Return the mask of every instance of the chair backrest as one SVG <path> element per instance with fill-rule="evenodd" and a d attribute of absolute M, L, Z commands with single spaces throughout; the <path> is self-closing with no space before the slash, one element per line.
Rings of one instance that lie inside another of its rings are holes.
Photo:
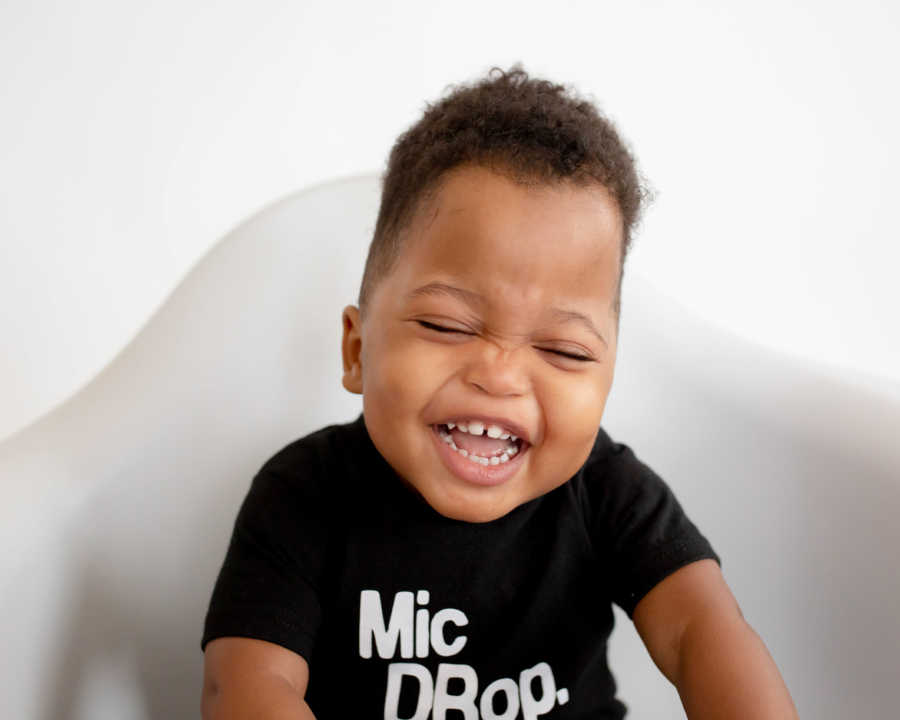
<path fill-rule="evenodd" d="M 198 643 L 206 606 L 239 503 L 261 463 L 283 445 L 320 426 L 356 417 L 361 402 L 340 388 L 340 310 L 354 299 L 377 209 L 378 180 L 371 176 L 326 184 L 278 202 L 231 232 L 199 263 L 129 345 L 84 389 L 43 419 L 0 444 L 0 525 L 3 634 L 1 696 L 8 717 L 110 720 L 198 716 L 202 661 Z M 614 438 L 626 441 L 673 486 L 686 508 L 723 556 L 724 571 L 748 618 L 773 650 L 804 717 L 889 717 L 900 704 L 896 670 L 900 577 L 893 564 L 899 543 L 900 403 L 890 389 L 857 387 L 789 362 L 697 323 L 636 278 L 626 281 L 617 377 L 605 424 Z M 680 704 L 625 620 L 614 635 L 610 658 L 625 701 L 637 717 L 680 717 Z"/>

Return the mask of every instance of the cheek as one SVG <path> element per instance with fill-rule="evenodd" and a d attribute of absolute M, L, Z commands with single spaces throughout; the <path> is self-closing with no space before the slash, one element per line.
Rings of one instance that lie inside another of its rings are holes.
<path fill-rule="evenodd" d="M 600 424 L 611 384 L 610 373 L 602 367 L 600 372 L 557 377 L 543 387 L 542 404 L 546 422 L 546 435 L 545 439 L 578 454 L 589 452 Z"/>
<path fill-rule="evenodd" d="M 421 410 L 439 385 L 447 363 L 446 355 L 438 352 L 416 339 L 397 335 L 386 335 L 369 349 L 363 359 L 364 393 L 395 413 Z"/>

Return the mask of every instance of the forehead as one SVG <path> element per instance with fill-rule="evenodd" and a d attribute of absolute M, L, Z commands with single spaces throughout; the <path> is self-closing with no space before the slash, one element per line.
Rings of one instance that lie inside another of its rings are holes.
<path fill-rule="evenodd" d="M 579 301 L 610 303 L 617 288 L 622 236 L 622 219 L 616 203 L 606 188 L 595 184 L 583 187 L 568 183 L 525 185 L 488 169 L 468 166 L 448 172 L 435 192 L 423 202 L 405 234 L 403 252 L 396 266 L 395 291 L 410 291 L 413 284 L 450 280 L 470 290 L 502 302 L 532 305 L 546 303 L 558 297 Z"/>

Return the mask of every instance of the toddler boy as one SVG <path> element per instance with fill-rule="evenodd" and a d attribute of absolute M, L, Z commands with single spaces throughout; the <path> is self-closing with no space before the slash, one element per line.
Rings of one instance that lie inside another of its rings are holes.
<path fill-rule="evenodd" d="M 789 694 L 763 644 L 744 621 L 719 569 L 718 558 L 660 478 L 600 427 L 615 365 L 622 271 L 643 196 L 631 156 L 612 127 L 590 103 L 516 68 L 454 90 L 397 140 L 385 174 L 381 206 L 357 305 L 343 310 L 343 385 L 363 398 L 363 415 L 353 423 L 325 428 L 282 449 L 263 465 L 243 503 L 206 618 L 204 718 L 347 718 L 496 720 L 625 716 L 605 657 L 614 601 L 632 618 L 656 665 L 677 686 L 690 718 L 795 718 Z"/>

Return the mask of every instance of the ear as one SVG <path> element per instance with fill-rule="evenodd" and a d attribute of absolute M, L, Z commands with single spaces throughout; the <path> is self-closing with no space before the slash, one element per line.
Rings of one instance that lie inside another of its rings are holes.
<path fill-rule="evenodd" d="M 362 347 L 360 313 L 357 307 L 350 305 L 345 308 L 342 314 L 343 336 L 342 343 L 343 375 L 342 384 L 348 391 L 358 394 L 362 394 L 362 376 L 361 351 Z"/>

